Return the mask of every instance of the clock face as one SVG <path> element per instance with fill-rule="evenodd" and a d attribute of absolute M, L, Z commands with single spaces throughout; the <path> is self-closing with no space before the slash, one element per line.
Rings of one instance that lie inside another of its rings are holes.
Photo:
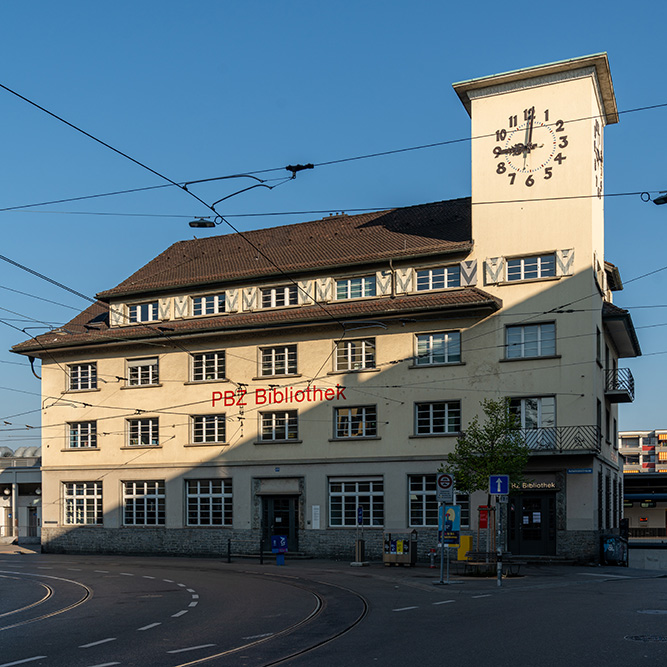
<path fill-rule="evenodd" d="M 565 150 L 569 145 L 564 120 L 550 120 L 551 113 L 549 109 L 538 111 L 534 106 L 523 110 L 521 114 L 509 115 L 503 127 L 495 132 L 496 144 L 493 149 L 496 174 L 506 179 L 510 185 L 522 185 L 530 188 L 540 179 L 547 181 L 552 179 L 567 158 Z"/>

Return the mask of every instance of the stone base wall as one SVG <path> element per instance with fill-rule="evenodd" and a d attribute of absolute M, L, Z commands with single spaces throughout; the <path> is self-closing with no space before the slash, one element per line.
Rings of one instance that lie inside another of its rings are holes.
<path fill-rule="evenodd" d="M 581 563 L 600 562 L 600 549 L 602 532 L 593 530 L 591 531 L 557 531 L 557 556 L 569 558 Z"/>

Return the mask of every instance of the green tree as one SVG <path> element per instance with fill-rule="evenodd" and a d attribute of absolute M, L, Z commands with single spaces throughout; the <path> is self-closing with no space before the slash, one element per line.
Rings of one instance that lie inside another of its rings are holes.
<path fill-rule="evenodd" d="M 530 451 L 522 436 L 517 418 L 511 411 L 508 399 L 488 400 L 481 401 L 485 419 L 482 424 L 476 415 L 458 440 L 453 453 L 449 454 L 444 470 L 454 475 L 458 491 L 465 493 L 488 489 L 490 475 L 500 474 L 509 475 L 510 486 L 519 485 L 525 481 L 524 469 L 527 463 Z"/>

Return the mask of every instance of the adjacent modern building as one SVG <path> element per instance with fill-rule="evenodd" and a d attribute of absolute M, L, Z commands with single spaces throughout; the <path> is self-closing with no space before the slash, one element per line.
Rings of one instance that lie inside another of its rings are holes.
<path fill-rule="evenodd" d="M 22 544 L 39 543 L 41 526 L 41 475 L 40 471 L 41 453 L 40 447 L 21 447 L 14 451 L 7 447 L 0 447 L 0 543 L 22 542 Z"/>
<path fill-rule="evenodd" d="M 454 89 L 472 120 L 472 197 L 351 216 L 342 214 L 304 223 L 176 243 L 117 286 L 97 295 L 99 301 L 60 329 L 20 343 L 13 351 L 41 359 L 43 396 L 43 546 L 44 550 L 216 554 L 227 550 L 254 554 L 276 534 L 287 535 L 289 549 L 316 556 L 351 558 L 360 524 L 368 557 L 380 557 L 387 534 L 403 537 L 416 529 L 421 549 L 435 545 L 437 526 L 436 473 L 485 398 L 509 398 L 531 452 L 525 488 L 512 490 L 509 506 L 509 549 L 514 553 L 597 559 L 602 534 L 617 530 L 622 510 L 622 479 L 617 446 L 618 404 L 634 398 L 632 376 L 618 361 L 641 353 L 629 313 L 612 304 L 612 292 L 623 288 L 619 271 L 604 255 L 603 136 L 606 126 L 619 120 L 606 54 L 601 54 L 454 84 Z M 477 507 L 486 501 L 486 492 L 460 497 L 463 530 L 482 543 Z M 450 163 L 443 170 L 466 168 Z"/>

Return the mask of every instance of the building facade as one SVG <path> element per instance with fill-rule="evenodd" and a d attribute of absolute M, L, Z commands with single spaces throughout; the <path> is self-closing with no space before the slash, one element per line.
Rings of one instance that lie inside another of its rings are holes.
<path fill-rule="evenodd" d="M 510 497 L 508 546 L 512 552 L 596 559 L 602 533 L 618 528 L 623 490 L 617 448 L 617 403 L 634 397 L 630 373 L 618 368 L 618 359 L 641 354 L 629 313 L 612 304 L 612 291 L 623 288 L 617 268 L 605 260 L 602 180 L 604 127 L 618 120 L 606 54 L 602 54 L 455 84 L 454 88 L 472 119 L 472 197 L 353 216 L 340 215 L 294 225 L 176 243 L 116 287 L 98 295 L 99 301 L 61 329 L 18 344 L 13 351 L 42 359 L 43 397 L 44 550 L 217 554 L 227 549 L 251 554 L 270 546 L 271 534 L 287 535 L 289 549 L 315 556 L 351 558 L 360 521 L 368 557 L 380 557 L 388 533 L 399 537 L 417 529 L 423 549 L 434 544 L 437 530 L 436 474 L 468 422 L 482 411 L 482 399 L 508 397 L 532 453 L 525 486 Z M 487 494 L 460 497 L 464 529 L 481 543 L 477 509 Z"/>
<path fill-rule="evenodd" d="M 41 475 L 40 471 L 41 451 L 39 447 L 21 447 L 14 451 L 6 447 L 0 447 L 0 543 L 15 543 L 28 544 L 40 542 L 41 520 Z"/>

